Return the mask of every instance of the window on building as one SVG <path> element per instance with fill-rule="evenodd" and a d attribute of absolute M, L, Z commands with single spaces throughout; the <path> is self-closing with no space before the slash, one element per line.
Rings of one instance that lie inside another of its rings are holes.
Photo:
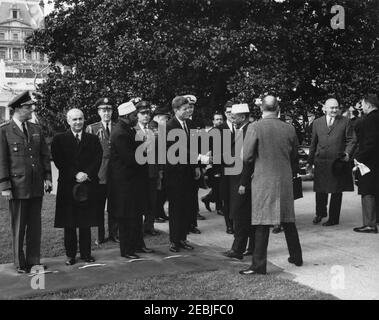
<path fill-rule="evenodd" d="M 0 48 L 0 61 L 1 59 L 5 60 L 6 59 L 6 55 L 7 49 L 5 48 Z"/>
<path fill-rule="evenodd" d="M 20 60 L 21 60 L 21 53 L 20 49 L 13 49 L 13 60 L 17 61 Z"/>
<path fill-rule="evenodd" d="M 5 32 L 0 32 L 0 40 L 5 40 Z"/>
<path fill-rule="evenodd" d="M 43 62 L 44 62 L 45 57 L 43 56 L 45 55 L 40 53 L 39 56 L 40 61 Z"/>
<path fill-rule="evenodd" d="M 32 60 L 32 56 L 31 53 L 25 52 L 25 56 L 26 60 Z"/>
<path fill-rule="evenodd" d="M 13 33 L 12 35 L 12 39 L 16 41 L 20 40 L 19 39 L 19 34 L 17 33 Z"/>
<path fill-rule="evenodd" d="M 18 10 L 12 10 L 12 15 L 13 19 L 18 19 Z"/>

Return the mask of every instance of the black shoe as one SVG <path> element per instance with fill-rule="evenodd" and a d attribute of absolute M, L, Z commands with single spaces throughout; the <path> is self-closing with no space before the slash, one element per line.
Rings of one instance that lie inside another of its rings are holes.
<path fill-rule="evenodd" d="M 378 233 L 378 231 L 377 227 L 364 226 L 362 227 L 352 229 L 356 232 L 365 233 Z"/>
<path fill-rule="evenodd" d="M 217 210 L 217 214 L 223 216 L 224 216 L 223 212 L 221 210 Z"/>
<path fill-rule="evenodd" d="M 160 234 L 160 232 L 154 229 L 152 230 L 147 230 L 146 229 L 145 234 L 148 234 L 152 236 L 156 236 Z"/>
<path fill-rule="evenodd" d="M 313 219 L 313 224 L 317 224 L 321 222 L 323 217 L 319 216 L 315 215 L 317 216 Z"/>
<path fill-rule="evenodd" d="M 65 262 L 65 263 L 67 266 L 74 265 L 76 263 L 76 259 L 74 258 L 68 258 L 70 259 Z"/>
<path fill-rule="evenodd" d="M 332 222 L 328 220 L 327 222 L 326 220 L 326 222 L 321 225 L 323 226 L 331 226 L 338 225 L 338 223 Z"/>
<path fill-rule="evenodd" d="M 180 251 L 180 249 L 179 244 L 171 243 L 169 250 L 169 251 L 174 252 L 176 253 Z"/>
<path fill-rule="evenodd" d="M 260 274 L 258 275 L 267 274 L 265 273 L 260 273 L 253 270 L 249 268 L 250 269 L 247 269 L 239 271 L 240 274 L 243 275 L 253 275 Z"/>
<path fill-rule="evenodd" d="M 189 231 L 191 233 L 197 234 L 201 234 L 201 232 L 197 227 L 193 226 Z"/>
<path fill-rule="evenodd" d="M 240 254 L 234 251 L 235 250 L 230 250 L 225 252 L 224 251 L 223 255 L 229 258 L 235 258 L 241 260 L 243 259 L 243 254 Z"/>
<path fill-rule="evenodd" d="M 16 272 L 20 274 L 24 274 L 29 273 L 28 268 L 26 267 L 17 267 L 16 270 Z"/>
<path fill-rule="evenodd" d="M 140 257 L 140 256 L 134 253 L 129 253 L 131 254 L 126 254 L 121 256 L 129 259 L 139 259 Z"/>
<path fill-rule="evenodd" d="M 110 236 L 108 239 L 108 240 L 113 242 L 118 243 L 120 242 L 119 238 L 116 236 Z"/>
<path fill-rule="evenodd" d="M 90 263 L 95 262 L 95 258 L 92 256 L 81 256 L 80 258 L 86 262 L 86 263 Z"/>
<path fill-rule="evenodd" d="M 302 259 L 297 261 L 295 258 L 291 257 L 289 257 L 288 260 L 289 263 L 294 264 L 299 267 L 303 265 L 303 263 Z"/>
<path fill-rule="evenodd" d="M 210 212 L 212 212 L 212 209 L 210 207 L 210 201 L 206 199 L 201 199 L 201 200 L 204 204 L 206 209 Z"/>
<path fill-rule="evenodd" d="M 283 231 L 283 228 L 280 226 L 275 226 L 272 231 L 272 233 L 277 234 Z"/>
<path fill-rule="evenodd" d="M 155 219 L 155 222 L 158 223 L 165 223 L 167 220 L 161 217 L 159 217 Z"/>
<path fill-rule="evenodd" d="M 102 244 L 108 241 L 108 239 L 100 238 L 102 239 L 98 239 L 97 242 L 98 244 Z"/>
<path fill-rule="evenodd" d="M 206 220 L 206 218 L 198 213 L 197 216 L 197 220 Z"/>
<path fill-rule="evenodd" d="M 180 248 L 183 248 L 189 250 L 193 250 L 194 248 L 194 247 L 190 245 L 185 241 L 183 240 L 178 243 L 178 244 Z"/>
<path fill-rule="evenodd" d="M 246 250 L 243 254 L 243 256 L 251 256 L 253 254 L 251 250 Z"/>
<path fill-rule="evenodd" d="M 228 227 L 226 231 L 227 234 L 233 234 L 234 233 L 233 228 L 229 227 Z"/>
<path fill-rule="evenodd" d="M 138 249 L 137 248 L 136 253 L 154 253 L 154 250 L 146 247 L 143 247 Z"/>

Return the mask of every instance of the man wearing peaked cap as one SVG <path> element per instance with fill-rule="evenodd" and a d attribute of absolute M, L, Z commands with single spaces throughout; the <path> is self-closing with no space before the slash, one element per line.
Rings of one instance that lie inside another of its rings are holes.
<path fill-rule="evenodd" d="M 104 218 L 105 212 L 104 212 L 106 201 L 108 197 L 107 192 L 107 173 L 110 154 L 111 143 L 110 138 L 112 130 L 116 124 L 112 120 L 113 109 L 109 98 L 104 97 L 97 100 L 94 106 L 97 110 L 100 117 L 100 121 L 88 126 L 86 130 L 87 132 L 98 136 L 103 150 L 103 154 L 102 163 L 99 172 L 99 187 L 97 199 L 98 199 L 97 215 L 98 223 L 98 243 L 100 244 L 108 240 L 115 242 L 119 242 L 118 237 L 118 231 L 117 224 L 109 208 L 107 208 L 108 218 L 108 229 L 109 235 L 108 239 L 105 239 L 105 235 Z"/>
<path fill-rule="evenodd" d="M 0 191 L 2 196 L 9 201 L 9 208 L 11 216 L 14 263 L 19 273 L 28 273 L 32 266 L 40 264 L 41 216 L 42 198 L 44 194 L 44 189 L 49 192 L 52 188 L 51 177 L 50 154 L 43 135 L 41 127 L 29 121 L 32 116 L 34 100 L 31 91 L 24 91 L 10 102 L 9 106 L 14 112 L 12 120 L 0 126 Z M 26 239 L 26 254 L 24 254 L 24 239 Z"/>
<path fill-rule="evenodd" d="M 244 251 L 245 252 L 250 231 L 251 217 L 251 194 L 249 190 L 244 195 L 238 194 L 242 170 L 240 174 L 230 175 L 228 176 L 229 180 L 228 184 L 229 204 L 228 213 L 233 223 L 234 235 L 234 240 L 231 249 L 224 254 L 228 257 L 242 259 Z M 236 157 L 236 158 L 241 156 L 241 150 L 238 150 L 237 146 L 242 146 L 249 124 L 249 108 L 247 104 L 233 104 L 231 110 L 232 116 L 236 131 L 235 140 L 235 147 L 232 148 L 232 156 Z"/>
<path fill-rule="evenodd" d="M 116 218 L 118 223 L 119 229 L 120 250 L 121 256 L 130 259 L 135 259 L 140 257 L 135 253 L 145 244 L 141 244 L 141 234 L 143 225 L 142 220 L 142 214 L 147 211 L 148 169 L 147 165 L 140 165 L 135 158 L 137 148 L 144 142 L 142 141 L 136 141 L 136 133 L 135 126 L 137 123 L 137 109 L 133 102 L 130 101 L 122 104 L 118 107 L 119 119 L 113 130 L 111 137 L 111 151 L 108 168 L 109 209 Z"/>

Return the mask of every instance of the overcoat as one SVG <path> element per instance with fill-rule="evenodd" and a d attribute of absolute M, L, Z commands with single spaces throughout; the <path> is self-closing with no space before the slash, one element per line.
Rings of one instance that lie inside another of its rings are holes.
<path fill-rule="evenodd" d="M 27 121 L 27 128 L 29 139 L 26 139 L 23 133 L 13 120 L 0 126 L 0 192 L 7 189 L 12 189 L 13 199 L 28 199 L 44 196 L 44 180 L 51 180 L 51 175 L 50 154 L 40 126 Z"/>
<path fill-rule="evenodd" d="M 55 228 L 74 227 L 78 227 L 83 228 L 97 226 L 96 211 L 96 192 L 98 184 L 98 173 L 102 160 L 102 149 L 98 137 L 83 131 L 80 143 L 78 144 L 71 130 L 58 134 L 53 139 L 51 147 L 53 160 L 59 172 L 56 203 L 55 220 Z M 86 183 L 89 190 L 89 198 L 85 203 L 80 203 L 74 200 L 73 193 L 73 188 L 76 183 L 75 175 L 80 172 L 85 172 L 89 177 L 90 181 Z"/>
<path fill-rule="evenodd" d="M 298 142 L 295 130 L 293 126 L 283 122 L 274 115 L 270 115 L 260 120 L 249 125 L 247 130 L 243 148 L 243 158 L 246 164 L 242 173 L 241 182 L 242 185 L 247 185 L 247 181 L 251 178 L 251 205 L 252 225 L 275 225 L 281 222 L 295 222 L 293 190 L 292 178 L 296 168 Z"/>
<path fill-rule="evenodd" d="M 108 203 L 109 209 L 117 219 L 131 219 L 142 216 L 148 209 L 148 168 L 147 164 L 138 164 L 136 158 L 136 151 L 138 147 L 144 141 L 136 141 L 136 130 L 126 123 L 123 119 L 119 119 L 112 131 L 111 136 L 111 154 L 108 166 L 108 190 L 109 194 Z"/>
<path fill-rule="evenodd" d="M 358 150 L 355 156 L 357 161 L 366 165 L 371 171 L 365 175 L 358 178 L 358 193 L 364 195 L 372 194 L 371 195 L 379 194 L 379 173 L 378 175 L 379 167 L 379 111 L 377 110 L 371 112 L 358 122 L 355 128 L 358 142 Z"/>
<path fill-rule="evenodd" d="M 332 167 L 334 161 L 344 155 L 344 153 L 348 153 L 351 159 L 356 143 L 356 138 L 348 119 L 341 116 L 337 116 L 332 126 L 328 129 L 326 116 L 322 116 L 313 122 L 312 136 L 312 140 L 309 152 L 308 164 L 314 164 L 314 191 L 325 193 L 339 193 L 345 191 L 354 191 L 352 172 L 348 172 L 338 176 L 333 173 Z"/>

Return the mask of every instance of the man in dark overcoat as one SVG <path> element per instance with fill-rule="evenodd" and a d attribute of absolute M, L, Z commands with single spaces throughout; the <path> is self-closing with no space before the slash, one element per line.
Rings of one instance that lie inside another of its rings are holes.
<path fill-rule="evenodd" d="M 83 130 L 84 122 L 84 116 L 82 111 L 78 109 L 70 109 L 67 114 L 67 121 L 70 126 L 69 130 L 63 133 L 57 134 L 53 139 L 51 147 L 53 161 L 59 171 L 56 206 L 55 217 L 55 228 L 64 228 L 64 242 L 67 258 L 66 265 L 72 265 L 76 263 L 77 243 L 77 233 L 76 229 L 79 228 L 79 242 L 80 258 L 86 262 L 92 262 L 96 260 L 91 255 L 91 227 L 97 226 L 97 220 L 96 213 L 97 203 L 96 194 L 98 186 L 98 174 L 102 160 L 102 148 L 97 136 L 87 133 Z"/>
<path fill-rule="evenodd" d="M 110 138 L 112 130 L 116 123 L 112 119 L 113 108 L 108 98 L 101 98 L 96 101 L 94 106 L 97 110 L 100 117 L 100 121 L 87 126 L 86 131 L 99 137 L 103 152 L 102 163 L 98 174 L 99 178 L 98 192 L 97 196 L 98 202 L 97 212 L 98 228 L 98 244 L 104 243 L 106 240 L 110 240 L 114 242 L 119 242 L 118 237 L 118 231 L 117 224 L 109 208 L 107 208 L 108 218 L 108 229 L 109 237 L 105 239 L 105 230 L 104 221 L 106 201 L 108 197 L 107 192 L 107 178 L 108 166 L 110 155 L 111 143 Z"/>
<path fill-rule="evenodd" d="M 44 184 L 46 190 L 52 190 L 51 175 L 50 155 L 41 127 L 28 121 L 32 118 L 33 107 L 35 103 L 31 92 L 25 91 L 13 99 L 9 104 L 9 108 L 15 111 L 11 120 L 0 126 L 0 191 L 2 196 L 9 201 L 9 209 L 11 217 L 14 263 L 18 273 L 27 273 L 35 265 L 40 265 L 41 219 L 42 198 L 44 194 Z M 24 238 L 26 242 L 26 256 L 24 252 Z"/>
<path fill-rule="evenodd" d="M 223 254 L 226 256 L 232 258 L 242 259 L 245 251 L 250 233 L 251 219 L 251 202 L 250 181 L 246 182 L 247 190 L 244 194 L 239 194 L 238 190 L 241 184 L 242 168 L 240 172 L 229 176 L 229 215 L 233 222 L 234 236 L 234 240 L 231 249 Z M 233 121 L 236 127 L 236 146 L 241 146 L 241 149 L 236 148 L 235 156 L 240 158 L 242 163 L 241 155 L 243 142 L 246 134 L 249 122 L 249 108 L 247 104 L 236 104 L 232 106 L 232 111 Z M 245 164 L 242 165 L 248 165 L 246 162 Z"/>
<path fill-rule="evenodd" d="M 146 248 L 143 238 L 143 213 L 148 210 L 148 169 L 147 164 L 138 164 L 136 157 L 136 150 L 144 141 L 136 141 L 136 133 L 135 126 L 137 122 L 137 111 L 133 100 L 122 104 L 118 107 L 119 119 L 111 135 L 111 154 L 108 171 L 109 203 L 109 208 L 116 218 L 118 222 L 119 230 L 120 250 L 121 256 L 130 259 L 139 259 L 138 252 L 142 252 L 151 253 L 151 249 Z"/>
<path fill-rule="evenodd" d="M 377 217 L 379 209 L 378 197 L 379 191 L 379 110 L 378 112 L 379 102 L 377 96 L 372 94 L 369 94 L 362 99 L 362 110 L 365 116 L 363 118 L 356 126 L 356 130 L 358 141 L 358 151 L 355 155 L 356 161 L 366 166 L 371 171 L 363 175 L 357 169 L 358 179 L 358 192 L 361 196 L 363 222 L 363 226 L 361 227 L 354 228 L 354 231 L 364 233 L 377 233 Z"/>
<path fill-rule="evenodd" d="M 327 217 L 328 194 L 331 194 L 329 209 L 329 219 L 322 226 L 329 226 L 339 224 L 340 213 L 342 200 L 342 193 L 345 191 L 354 191 L 351 169 L 338 175 L 333 169 L 333 164 L 338 159 L 345 162 L 351 161 L 350 160 L 355 148 L 355 135 L 349 124 L 349 119 L 339 115 L 339 102 L 334 98 L 328 98 L 324 105 L 324 109 L 325 115 L 317 119 L 313 122 L 312 135 L 312 140 L 309 152 L 308 167 L 314 166 L 314 190 L 316 193 L 316 216 L 313 221 L 314 224 L 321 222 L 322 218 Z"/>

